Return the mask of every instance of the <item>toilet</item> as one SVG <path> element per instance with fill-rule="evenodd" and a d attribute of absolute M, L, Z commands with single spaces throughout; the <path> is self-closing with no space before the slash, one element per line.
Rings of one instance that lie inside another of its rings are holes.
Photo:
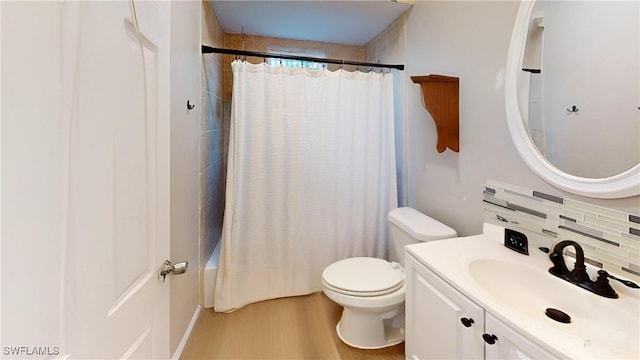
<path fill-rule="evenodd" d="M 404 247 L 416 243 L 458 237 L 455 230 L 409 207 L 402 207 L 390 211 L 388 218 L 390 226 L 391 241 L 389 245 L 389 261 L 383 259 L 368 257 L 356 257 L 340 260 L 328 266 L 322 274 L 323 291 L 326 296 L 343 307 L 343 313 L 336 327 L 337 334 L 343 342 L 353 347 L 363 349 L 377 349 L 395 345 L 404 341 L 404 306 L 405 294 Z"/>

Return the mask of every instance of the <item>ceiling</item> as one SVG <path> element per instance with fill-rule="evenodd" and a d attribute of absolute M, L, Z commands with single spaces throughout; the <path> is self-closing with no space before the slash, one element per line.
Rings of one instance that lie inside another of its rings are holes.
<path fill-rule="evenodd" d="M 410 8 L 414 0 L 371 0 L 325 1 L 300 0 L 294 1 L 254 1 L 222 0 L 211 2 L 220 22 L 224 32 L 229 33 L 266 36 L 291 39 L 329 42 L 353 45 L 364 45 L 375 38 L 379 34 L 406 10 Z"/>

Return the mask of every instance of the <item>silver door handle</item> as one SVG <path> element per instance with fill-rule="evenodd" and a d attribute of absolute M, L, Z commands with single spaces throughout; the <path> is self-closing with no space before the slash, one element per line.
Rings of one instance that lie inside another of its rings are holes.
<path fill-rule="evenodd" d="M 177 263 L 173 265 L 169 260 L 165 260 L 159 271 L 158 278 L 164 282 L 167 275 L 169 274 L 173 274 L 177 275 L 182 274 L 186 272 L 188 267 L 188 261 L 184 261 Z"/>

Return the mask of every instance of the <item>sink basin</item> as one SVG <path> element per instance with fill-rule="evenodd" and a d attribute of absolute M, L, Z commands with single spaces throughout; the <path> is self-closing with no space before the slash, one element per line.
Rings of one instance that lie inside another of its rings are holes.
<path fill-rule="evenodd" d="M 541 325 L 572 335 L 575 341 L 582 342 L 583 346 L 632 357 L 638 355 L 640 334 L 640 310 L 636 300 L 623 297 L 616 299 L 610 299 L 593 294 L 577 286 L 551 275 L 544 266 L 539 269 L 528 264 L 500 259 L 476 259 L 467 264 L 468 275 L 483 294 L 511 314 L 525 317 L 532 326 Z M 546 308 L 554 308 L 562 311 L 571 317 L 571 322 L 567 324 L 555 321 L 545 315 Z"/>

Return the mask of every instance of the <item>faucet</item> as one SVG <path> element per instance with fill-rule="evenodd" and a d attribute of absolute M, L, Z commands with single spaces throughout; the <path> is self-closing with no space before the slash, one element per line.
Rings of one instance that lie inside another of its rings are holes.
<path fill-rule="evenodd" d="M 550 255 L 550 259 L 554 265 L 553 267 L 549 269 L 549 272 L 554 275 L 575 284 L 582 283 L 590 280 L 586 271 L 586 267 L 584 261 L 584 252 L 581 246 L 577 242 L 569 240 L 559 242 L 554 248 L 553 251 Z M 563 250 L 568 246 L 573 246 L 576 253 L 576 260 L 574 270 L 569 271 L 565 263 L 563 255 Z"/>
<path fill-rule="evenodd" d="M 549 257 L 554 266 L 548 270 L 551 274 L 587 290 L 598 295 L 610 298 L 618 298 L 618 295 L 608 282 L 609 278 L 619 281 L 629 287 L 636 288 L 640 288 L 637 284 L 627 280 L 620 279 L 607 273 L 605 270 L 598 270 L 598 277 L 596 281 L 592 281 L 587 273 L 584 258 L 584 252 L 581 246 L 576 241 L 566 240 L 557 243 Z M 573 270 L 569 271 L 565 263 L 563 255 L 563 249 L 569 246 L 574 247 L 576 254 L 576 262 Z"/>

